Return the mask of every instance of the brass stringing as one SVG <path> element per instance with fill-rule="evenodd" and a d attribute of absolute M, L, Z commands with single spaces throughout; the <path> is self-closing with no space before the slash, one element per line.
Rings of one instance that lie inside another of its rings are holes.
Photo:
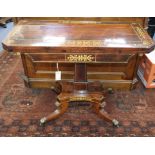
<path fill-rule="evenodd" d="M 64 46 L 68 46 L 75 47 L 73 46 L 87 47 L 99 47 L 97 46 L 101 47 L 103 45 L 103 41 L 101 40 L 66 40 L 66 43 L 65 41 Z"/>
<path fill-rule="evenodd" d="M 151 41 L 146 38 L 145 33 L 141 28 L 137 27 L 135 27 L 135 29 L 139 35 L 142 39 L 143 40 L 143 44 L 147 46 L 151 44 Z"/>
<path fill-rule="evenodd" d="M 67 61 L 76 62 L 91 62 L 95 60 L 95 57 L 93 55 L 89 55 L 83 54 L 85 55 L 71 55 L 67 56 Z"/>

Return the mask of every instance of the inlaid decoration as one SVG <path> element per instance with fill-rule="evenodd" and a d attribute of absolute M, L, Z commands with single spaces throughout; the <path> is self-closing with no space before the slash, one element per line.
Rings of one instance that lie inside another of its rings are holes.
<path fill-rule="evenodd" d="M 78 46 L 81 47 L 99 47 L 103 46 L 103 41 L 101 40 L 66 40 L 66 43 L 65 41 L 64 46 L 66 46 L 75 47 L 73 46 L 78 47 Z"/>
<path fill-rule="evenodd" d="M 89 97 L 83 97 L 77 96 L 73 96 L 69 98 L 71 99 L 68 101 L 86 101 L 91 102 L 93 100 Z"/>
<path fill-rule="evenodd" d="M 71 54 L 66 56 L 66 61 L 73 62 L 90 62 L 95 61 L 95 55 L 88 54 L 90 55 L 84 54 Z"/>
<path fill-rule="evenodd" d="M 146 35 L 146 32 L 139 26 L 141 25 L 136 24 L 132 25 L 134 26 L 134 29 L 138 35 L 141 40 L 143 45 L 145 46 L 149 46 L 153 43 L 151 39 L 147 37 L 149 36 Z"/>

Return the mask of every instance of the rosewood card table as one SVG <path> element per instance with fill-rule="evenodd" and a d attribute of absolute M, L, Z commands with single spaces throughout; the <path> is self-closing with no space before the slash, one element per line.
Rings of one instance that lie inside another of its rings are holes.
<path fill-rule="evenodd" d="M 110 117 L 104 109 L 106 103 L 105 103 L 103 90 L 107 88 L 120 89 L 133 89 L 137 82 L 136 75 L 139 61 L 143 54 L 151 51 L 155 45 L 153 41 L 139 24 L 134 23 L 132 24 L 96 24 L 83 22 L 79 23 L 56 23 L 45 21 L 25 21 L 23 20 L 18 23 L 3 43 L 4 49 L 11 52 L 20 52 L 24 68 L 25 75 L 23 78 L 26 86 L 32 88 L 49 88 L 53 90 L 57 93 L 57 100 L 55 104 L 58 108 L 47 117 L 43 117 L 40 121 L 41 124 L 56 118 L 65 112 L 70 102 L 90 102 L 94 111 L 102 118 L 113 123 L 116 127 L 120 123 L 115 119 Z"/>

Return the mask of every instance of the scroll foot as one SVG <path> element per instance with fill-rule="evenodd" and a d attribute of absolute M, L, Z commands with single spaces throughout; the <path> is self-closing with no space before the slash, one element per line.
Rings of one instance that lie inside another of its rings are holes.
<path fill-rule="evenodd" d="M 40 119 L 40 126 L 43 126 L 44 125 L 46 121 L 46 117 L 44 117 Z"/>
<path fill-rule="evenodd" d="M 112 122 L 115 127 L 119 127 L 119 122 L 115 119 L 113 119 Z"/>
<path fill-rule="evenodd" d="M 108 93 L 110 94 L 114 94 L 114 92 L 112 88 L 108 88 Z"/>
<path fill-rule="evenodd" d="M 66 111 L 68 107 L 68 103 L 66 102 L 64 102 L 61 104 L 57 101 L 55 104 L 58 106 L 58 109 L 57 109 L 52 113 L 47 116 L 40 119 L 40 125 L 43 125 L 47 122 L 52 120 L 55 119 L 61 115 Z M 59 105 L 57 104 L 59 103 Z"/>
<path fill-rule="evenodd" d="M 105 106 L 105 102 L 100 103 L 96 102 L 95 101 L 93 108 L 94 106 L 94 111 L 96 112 L 99 117 L 107 121 L 112 123 L 115 127 L 119 127 L 119 122 L 115 119 L 114 119 L 111 117 L 109 115 L 104 109 L 100 109 L 103 108 Z"/>

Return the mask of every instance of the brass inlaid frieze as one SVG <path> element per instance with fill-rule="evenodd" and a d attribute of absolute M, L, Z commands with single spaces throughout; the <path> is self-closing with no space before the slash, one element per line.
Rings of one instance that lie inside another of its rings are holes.
<path fill-rule="evenodd" d="M 88 54 L 90 55 L 84 54 L 71 54 L 66 56 L 66 61 L 73 62 L 90 62 L 95 61 L 95 55 Z"/>
<path fill-rule="evenodd" d="M 86 101 L 91 102 L 92 100 L 92 99 L 88 97 L 74 96 L 72 98 L 71 96 L 69 100 L 70 102 L 73 101 Z"/>

